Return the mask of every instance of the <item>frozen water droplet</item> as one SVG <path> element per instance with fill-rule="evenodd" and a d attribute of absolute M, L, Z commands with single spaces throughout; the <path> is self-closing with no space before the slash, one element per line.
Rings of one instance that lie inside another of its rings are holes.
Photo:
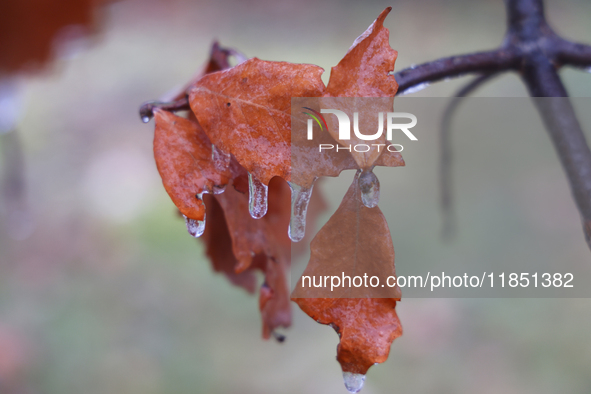
<path fill-rule="evenodd" d="M 268 205 L 267 202 L 268 190 L 268 186 L 263 184 L 262 182 L 249 173 L 249 210 L 251 217 L 255 219 L 259 219 L 263 217 L 267 212 Z"/>
<path fill-rule="evenodd" d="M 223 171 L 229 167 L 231 159 L 231 154 L 223 152 L 221 149 L 212 144 L 212 160 L 216 169 L 222 171 Z"/>
<path fill-rule="evenodd" d="M 359 185 L 361 192 L 361 198 L 362 202 L 365 206 L 369 208 L 373 208 L 377 206 L 379 201 L 380 191 L 380 186 L 379 181 L 375 174 L 371 171 L 363 171 L 359 177 Z"/>
<path fill-rule="evenodd" d="M 140 107 L 139 114 L 141 119 L 143 123 L 147 123 L 152 119 L 153 115 L 154 102 L 146 102 Z"/>
<path fill-rule="evenodd" d="M 291 213 L 290 224 L 288 230 L 288 235 L 293 242 L 298 242 L 302 240 L 305 234 L 306 218 L 307 209 L 311 197 L 314 184 L 307 188 L 290 182 L 289 184 L 291 189 Z"/>
<path fill-rule="evenodd" d="M 359 392 L 362 388 L 364 384 L 365 379 L 366 375 L 348 372 L 343 372 L 343 377 L 345 386 L 347 390 L 351 393 L 355 393 Z"/>
<path fill-rule="evenodd" d="M 187 229 L 190 235 L 196 238 L 200 237 L 204 232 L 205 228 L 205 218 L 204 216 L 204 220 L 200 221 L 198 220 L 190 219 L 183 215 L 185 219 Z"/>

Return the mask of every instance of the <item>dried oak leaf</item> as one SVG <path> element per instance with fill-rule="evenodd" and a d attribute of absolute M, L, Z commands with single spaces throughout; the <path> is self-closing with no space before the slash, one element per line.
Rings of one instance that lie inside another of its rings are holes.
<path fill-rule="evenodd" d="M 367 274 L 379 276 L 382 285 L 388 276 L 395 276 L 394 259 L 394 251 L 388 226 L 384 217 L 378 207 L 368 208 L 361 203 L 357 173 L 352 184 L 338 209 L 312 241 L 310 260 L 292 295 L 292 300 L 296 302 L 303 311 L 319 323 L 331 325 L 341 337 L 337 352 L 337 358 L 344 372 L 363 374 L 375 363 L 380 363 L 386 360 L 393 340 L 402 334 L 402 329 L 395 310 L 396 302 L 400 300 L 400 289 L 396 287 L 362 287 L 342 286 L 331 292 L 330 288 L 303 287 L 304 276 L 319 278 L 325 275 L 343 277 Z"/>
<path fill-rule="evenodd" d="M 389 46 L 389 31 L 382 24 L 392 8 L 385 9 L 366 31 L 356 40 L 338 65 L 332 68 L 329 82 L 322 99 L 323 108 L 338 108 L 349 114 L 349 119 L 353 119 L 353 112 L 371 114 L 373 117 L 362 116 L 359 122 L 359 130 L 378 130 L 378 119 L 373 115 L 380 112 L 391 112 L 398 85 L 390 72 L 394 70 L 397 52 Z M 298 185 L 309 187 L 318 176 L 338 176 L 341 171 L 348 169 L 369 169 L 373 166 L 404 166 L 404 161 L 400 153 L 387 151 L 388 142 L 384 133 L 376 140 L 371 141 L 371 144 L 385 144 L 380 148 L 372 145 L 368 152 L 344 151 L 338 152 L 334 149 L 318 151 L 319 144 L 339 144 L 346 147 L 353 145 L 368 143 L 352 133 L 350 140 L 344 141 L 339 140 L 337 119 L 334 115 L 325 114 L 329 133 L 315 133 L 312 141 L 308 140 L 305 131 L 292 134 L 292 180 Z M 297 102 L 303 107 L 311 108 L 319 112 L 318 99 L 302 99 Z M 304 114 L 292 114 L 295 122 L 305 126 L 308 117 Z M 380 98 L 367 101 L 366 97 Z"/>
<path fill-rule="evenodd" d="M 226 276 L 234 285 L 242 287 L 250 293 L 254 293 L 256 286 L 256 277 L 252 270 L 247 270 L 241 273 L 236 273 L 235 269 L 238 263 L 232 249 L 232 241 L 222 208 L 213 195 L 206 194 L 202 197 L 206 207 L 206 213 L 207 219 L 205 229 L 201 239 L 205 243 L 207 255 L 211 261 L 214 271 L 224 273 Z"/>
<path fill-rule="evenodd" d="M 301 298 L 295 300 L 302 310 L 313 319 L 322 324 L 331 325 L 339 335 L 340 341 L 337 350 L 337 360 L 341 365 L 342 371 L 364 375 L 373 364 L 387 361 L 391 343 L 398 337 L 402 335 L 402 328 L 395 309 L 397 300 L 390 298 Z"/>
<path fill-rule="evenodd" d="M 334 97 L 394 97 L 398 89 L 398 85 L 393 75 L 388 74 L 394 70 L 394 66 L 398 53 L 389 46 L 389 30 L 382 25 L 392 8 L 388 6 L 360 37 L 356 39 L 347 53 L 337 65 L 331 69 L 331 74 L 327 89 L 327 96 Z"/>
<path fill-rule="evenodd" d="M 314 65 L 266 61 L 252 58 L 230 69 L 206 75 L 197 82 L 191 91 L 189 97 L 191 108 L 211 141 L 224 152 L 233 154 L 241 165 L 267 186 L 273 176 L 278 176 L 290 182 L 291 162 L 291 97 L 316 97 L 322 95 L 325 87 L 320 77 L 324 69 Z"/>
<path fill-rule="evenodd" d="M 173 202 L 186 218 L 197 220 L 204 220 L 205 210 L 204 204 L 197 195 L 205 192 L 212 193 L 214 189 L 227 184 L 230 178 L 230 170 L 221 170 L 215 167 L 211 160 L 212 150 L 211 143 L 197 122 L 177 116 L 169 112 L 156 109 L 155 115 L 154 152 L 156 164 L 166 190 Z"/>

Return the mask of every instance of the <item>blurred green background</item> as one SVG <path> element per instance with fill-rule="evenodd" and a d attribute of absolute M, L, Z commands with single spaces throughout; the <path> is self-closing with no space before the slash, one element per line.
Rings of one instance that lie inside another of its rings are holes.
<path fill-rule="evenodd" d="M 390 45 L 399 51 L 397 69 L 443 56 L 491 48 L 500 44 L 506 23 L 501 0 L 471 1 L 180 1 L 126 0 L 101 9 L 99 35 L 60 46 L 61 57 L 41 74 L 20 76 L 17 82 L 24 109 L 18 127 L 25 154 L 25 175 L 29 215 L 17 220 L 4 214 L 0 240 L 0 393 L 120 393 L 346 393 L 334 352 L 339 339 L 331 328 L 314 323 L 294 305 L 294 323 L 284 344 L 261 340 L 257 299 L 232 286 L 209 268 L 201 244 L 188 236 L 160 182 L 151 153 L 153 124 L 142 124 L 137 113 L 139 105 L 187 81 L 207 57 L 212 39 L 261 59 L 313 63 L 329 69 L 386 6 L 394 6 L 385 24 L 390 30 Z M 405 334 L 394 342 L 388 362 L 370 369 L 363 393 L 591 393 L 591 301 L 584 299 L 404 299 L 398 308 Z M 426 144 L 420 155 L 409 151 L 406 168 L 391 170 L 400 188 L 400 203 L 381 200 L 382 209 L 393 211 L 397 219 L 390 222 L 399 267 L 446 253 L 448 258 L 457 252 L 465 258 L 554 260 L 558 268 L 563 260 L 588 264 L 590 259 L 567 185 L 545 132 L 518 136 L 519 131 L 505 128 L 492 137 L 473 134 L 454 144 L 458 155 L 454 166 L 456 178 L 474 180 L 456 189 L 460 233 L 450 246 L 439 240 L 440 217 L 437 212 L 437 143 Z M 546 1 L 550 23 L 564 36 L 591 43 L 591 4 L 587 1 Z M 525 97 L 527 93 L 515 75 L 507 75 L 483 87 L 478 96 Z M 561 73 L 572 96 L 587 97 L 591 92 L 591 74 L 565 69 Z M 492 153 L 481 157 L 483 143 L 498 147 L 513 137 L 517 147 L 501 153 L 500 166 L 491 165 Z M 431 86 L 414 96 L 449 96 L 462 83 L 461 79 Z M 350 181 L 351 173 L 327 183 L 332 204 L 338 203 Z M 519 155 L 518 147 L 530 149 L 528 155 Z"/>

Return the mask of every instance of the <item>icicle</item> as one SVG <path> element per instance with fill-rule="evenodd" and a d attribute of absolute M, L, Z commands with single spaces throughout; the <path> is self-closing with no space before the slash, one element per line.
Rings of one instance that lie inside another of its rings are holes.
<path fill-rule="evenodd" d="M 375 174 L 370 170 L 366 170 L 361 173 L 358 180 L 361 193 L 361 198 L 362 202 L 366 207 L 371 208 L 375 207 L 378 205 L 380 193 L 380 186 L 379 181 Z"/>
<path fill-rule="evenodd" d="M 249 210 L 251 217 L 255 219 L 259 219 L 263 217 L 267 212 L 268 205 L 267 201 L 268 191 L 268 187 L 269 186 L 265 185 L 251 174 L 249 172 Z"/>
<path fill-rule="evenodd" d="M 307 188 L 298 185 L 290 182 L 289 185 L 291 189 L 291 213 L 290 224 L 288 230 L 288 235 L 293 242 L 298 242 L 302 240 L 305 234 L 306 216 L 308 205 L 311 197 L 314 184 Z"/>
<path fill-rule="evenodd" d="M 351 393 L 356 393 L 360 391 L 363 387 L 366 376 L 362 374 L 353 373 L 349 372 L 343 372 L 343 377 L 345 386 L 347 390 Z"/>
<path fill-rule="evenodd" d="M 205 215 L 203 220 L 201 221 L 187 218 L 187 217 L 183 215 L 185 219 L 187 229 L 190 235 L 196 238 L 200 237 L 203 233 L 205 229 Z"/>
<path fill-rule="evenodd" d="M 231 158 L 231 154 L 224 152 L 213 144 L 212 145 L 212 161 L 216 169 L 220 171 L 223 171 L 229 167 Z"/>

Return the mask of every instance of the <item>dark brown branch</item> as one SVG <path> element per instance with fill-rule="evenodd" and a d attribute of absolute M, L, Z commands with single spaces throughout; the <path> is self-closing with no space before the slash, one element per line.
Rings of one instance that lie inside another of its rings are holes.
<path fill-rule="evenodd" d="M 548 99 L 537 99 L 536 104 L 552 140 L 568 178 L 575 201 L 583 220 L 585 236 L 591 249 L 591 152 L 566 91 L 557 73 L 557 68 L 566 65 L 587 68 L 591 68 L 591 46 L 568 41 L 558 36 L 547 23 L 542 0 L 505 0 L 507 15 L 507 30 L 502 46 L 499 50 L 445 58 L 407 69 L 395 74 L 401 94 L 419 85 L 474 72 L 483 73 L 499 72 L 514 69 L 521 73 L 532 97 L 544 97 Z M 444 210 L 449 209 L 450 200 L 449 165 L 449 118 L 459 103 L 454 100 L 447 111 L 442 132 L 442 206 Z M 464 89 L 471 90 L 471 84 Z"/>
<path fill-rule="evenodd" d="M 585 236 L 588 244 L 591 249 L 591 152 L 571 102 L 561 81 L 553 65 L 547 61 L 544 63 L 542 58 L 538 58 L 538 62 L 530 67 L 524 75 L 524 79 L 532 97 L 546 97 L 533 99 L 545 124 L 568 178 L 572 193 L 582 218 Z"/>
<path fill-rule="evenodd" d="M 482 52 L 466 55 L 454 56 L 415 66 L 405 69 L 395 74 L 395 78 L 399 86 L 399 94 L 403 94 L 407 90 L 421 84 L 435 82 L 447 78 L 457 77 L 470 73 L 491 73 L 516 69 L 519 63 L 518 58 L 511 50 L 502 49 L 492 51 Z"/>
<path fill-rule="evenodd" d="M 591 46 L 580 43 L 574 43 L 566 40 L 560 39 L 560 44 L 557 45 L 558 48 L 556 56 L 559 63 L 582 68 L 591 68 Z"/>
<path fill-rule="evenodd" d="M 442 119 L 442 125 L 440 131 L 440 166 L 439 170 L 440 190 L 440 207 L 443 215 L 442 236 L 445 240 L 451 238 L 455 233 L 455 217 L 453 208 L 452 183 L 451 169 L 452 159 L 452 150 L 450 142 L 451 126 L 452 119 L 463 98 L 469 95 L 497 74 L 492 73 L 479 76 L 463 87 L 458 91 L 445 110 Z"/>

